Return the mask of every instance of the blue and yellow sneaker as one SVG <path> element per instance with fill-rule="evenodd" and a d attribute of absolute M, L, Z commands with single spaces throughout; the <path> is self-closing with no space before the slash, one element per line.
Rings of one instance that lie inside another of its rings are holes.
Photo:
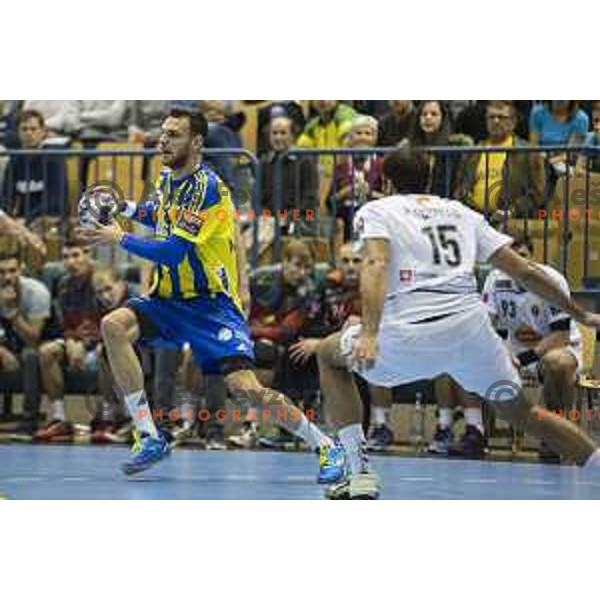
<path fill-rule="evenodd" d="M 330 484 L 335 483 L 343 479 L 345 475 L 345 455 L 342 445 L 336 445 L 332 446 L 322 443 L 319 449 L 319 473 L 317 481 L 320 484 Z"/>
<path fill-rule="evenodd" d="M 135 448 L 130 459 L 123 464 L 122 468 L 125 474 L 130 475 L 141 472 L 149 468 L 153 465 L 169 455 L 170 449 L 168 442 L 162 434 L 159 438 L 155 438 L 143 433 L 140 437 L 139 449 Z"/>

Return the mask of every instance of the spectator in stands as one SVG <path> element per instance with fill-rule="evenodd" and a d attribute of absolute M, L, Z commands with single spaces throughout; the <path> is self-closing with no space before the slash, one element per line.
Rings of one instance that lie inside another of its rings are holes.
<path fill-rule="evenodd" d="M 37 219 L 49 217 L 64 217 L 67 213 L 67 179 L 64 161 L 61 157 L 46 156 L 42 151 L 47 137 L 46 125 L 42 114 L 33 110 L 21 112 L 18 122 L 19 137 L 22 149 L 32 151 L 31 155 L 12 157 L 7 168 L 2 197 L 3 207 L 6 212 L 29 223 Z"/>
<path fill-rule="evenodd" d="M 409 135 L 415 115 L 415 111 L 413 101 L 409 100 L 389 100 L 390 110 L 379 120 L 379 137 L 377 145 L 383 147 L 395 146 Z"/>
<path fill-rule="evenodd" d="M 36 111 L 42 115 L 47 127 L 49 137 L 64 137 L 69 138 L 75 135 L 80 128 L 79 101 L 73 100 L 26 100 L 23 105 L 22 111 Z"/>
<path fill-rule="evenodd" d="M 65 242 L 62 252 L 62 259 L 66 273 L 58 285 L 58 296 L 56 301 L 57 313 L 62 336 L 43 343 L 40 348 L 40 357 L 43 389 L 46 393 L 51 404 L 51 417 L 49 422 L 35 433 L 34 439 L 38 441 L 71 441 L 74 433 L 72 425 L 66 421 L 64 403 L 65 369 L 92 372 L 97 371 L 97 351 L 100 340 L 99 331 L 99 314 L 92 280 L 94 268 L 89 252 L 76 238 L 70 237 Z"/>
<path fill-rule="evenodd" d="M 318 284 L 306 303 L 305 321 L 302 330 L 302 339 L 291 345 L 288 351 L 293 364 L 307 364 L 309 359 L 314 358 L 320 339 L 325 337 L 340 329 L 350 316 L 360 316 L 360 299 L 359 292 L 360 270 L 362 261 L 360 252 L 349 243 L 340 247 L 336 266 L 328 272 L 324 280 Z"/>
<path fill-rule="evenodd" d="M 564 145 L 573 140 L 573 136 L 583 138 L 589 129 L 589 118 L 585 112 L 580 109 L 576 101 L 568 100 L 554 100 L 541 103 L 534 106 L 530 115 L 530 142 L 534 145 Z"/>
<path fill-rule="evenodd" d="M 577 144 L 582 143 L 589 129 L 589 117 L 584 111 L 580 109 L 577 101 L 569 100 L 553 100 L 536 104 L 533 108 L 530 115 L 530 144 L 543 146 Z M 551 151 L 537 156 L 539 160 L 543 160 L 546 178 L 544 194 L 546 198 L 552 197 L 558 178 L 565 174 L 575 160 L 575 156 L 562 151 Z"/>
<path fill-rule="evenodd" d="M 294 140 L 297 133 L 303 131 L 306 123 L 306 119 L 301 105 L 295 101 L 285 101 L 276 101 L 259 109 L 257 119 L 257 155 L 260 160 L 272 150 L 270 136 L 270 126 L 273 120 L 280 117 L 289 118 L 293 122 Z"/>
<path fill-rule="evenodd" d="M 464 190 L 461 194 L 473 208 L 488 215 L 500 210 L 509 212 L 507 216 L 521 217 L 533 215 L 542 195 L 543 175 L 539 163 L 533 155 L 524 151 L 516 153 L 494 153 L 486 154 L 474 154 L 468 159 L 464 172 Z M 515 131 L 517 120 L 517 111 L 512 101 L 489 101 L 486 110 L 486 118 L 488 137 L 480 143 L 484 146 L 489 146 L 525 149 L 528 145 L 526 141 L 518 137 Z"/>
<path fill-rule="evenodd" d="M 8 148 L 14 148 L 18 146 L 17 125 L 17 121 L 20 102 L 16 101 L 5 100 L 0 102 L 0 151 L 4 151 Z M 3 189 L 5 172 L 9 161 L 8 156 L 0 156 L 0 189 Z"/>
<path fill-rule="evenodd" d="M 161 126 L 163 119 L 171 104 L 171 101 L 165 100 L 136 100 L 130 101 L 129 108 L 129 141 L 133 143 L 142 143 L 148 147 L 154 147 L 158 141 L 161 131 Z"/>
<path fill-rule="evenodd" d="M 127 127 L 128 103 L 124 100 L 85 100 L 79 102 L 79 139 L 85 142 L 122 141 L 127 139 L 128 134 Z"/>
<path fill-rule="evenodd" d="M 577 166 L 579 171 L 583 171 L 587 169 L 591 172 L 596 173 L 600 173 L 600 102 L 596 101 L 592 103 L 591 117 L 592 125 L 592 131 L 587 134 L 583 143 L 589 150 L 583 153 L 578 160 Z"/>
<path fill-rule="evenodd" d="M 438 100 L 424 100 L 419 104 L 408 141 L 415 147 L 458 146 L 468 146 L 473 145 L 472 139 L 460 134 L 453 135 L 450 117 L 445 103 Z M 452 197 L 460 178 L 460 171 L 463 160 L 462 155 L 455 153 L 443 155 L 439 153 L 432 153 L 423 157 L 429 162 L 429 178 L 426 192 L 443 197 Z"/>
<path fill-rule="evenodd" d="M 382 100 L 344 100 L 342 101 L 352 107 L 357 113 L 374 117 L 379 120 L 386 112 L 388 108 L 388 101 Z"/>
<path fill-rule="evenodd" d="M 13 100 L 2 100 L 0 103 L 0 146 L 9 148 L 16 147 L 18 142 L 17 135 L 17 120 L 21 102 Z"/>
<path fill-rule="evenodd" d="M 200 110 L 208 122 L 208 132 L 203 146 L 208 149 L 242 149 L 241 139 L 228 118 L 225 101 L 217 100 L 199 101 Z M 205 158 L 206 162 L 215 170 L 228 186 L 234 195 L 234 199 L 237 199 L 238 185 L 237 171 L 238 157 L 234 156 L 213 156 L 209 153 Z"/>
<path fill-rule="evenodd" d="M 352 108 L 335 100 L 313 100 L 310 105 L 318 115 L 309 120 L 303 132 L 298 140 L 298 146 L 302 148 L 319 149 L 339 148 L 345 145 L 347 135 L 350 130 L 352 121 L 356 113 Z M 324 176 L 328 180 L 333 176 L 334 160 L 332 156 L 324 156 L 319 160 Z"/>
<path fill-rule="evenodd" d="M 40 401 L 39 368 L 37 349 L 46 321 L 50 317 L 51 307 L 50 293 L 44 284 L 34 279 L 22 276 L 22 264 L 18 252 L 0 253 L 0 373 L 7 373 L 21 371 L 24 396 L 23 419 L 15 435 L 30 439 L 37 425 L 38 412 Z"/>
<path fill-rule="evenodd" d="M 301 220 L 286 219 L 282 224 L 282 234 L 287 235 L 293 235 L 297 233 L 303 236 L 313 236 L 317 234 L 318 218 L 318 174 L 314 161 L 307 157 L 284 155 L 293 146 L 295 138 L 294 122 L 287 116 L 280 116 L 273 119 L 269 126 L 269 132 L 270 152 L 263 157 L 260 162 L 263 178 L 262 201 L 262 208 L 270 210 L 275 214 L 277 210 L 287 210 L 300 209 Z M 276 170 L 278 164 L 281 169 L 281 205 L 276 207 Z M 306 211 L 311 211 L 314 219 L 310 220 L 310 214 Z"/>
<path fill-rule="evenodd" d="M 272 379 L 272 388 L 291 393 L 292 400 L 299 400 L 303 386 L 289 391 L 284 370 L 281 366 L 286 357 L 289 346 L 296 341 L 305 323 L 305 303 L 315 287 L 311 277 L 314 261 L 310 246 L 302 241 L 293 238 L 285 247 L 281 264 L 260 268 L 255 271 L 251 281 L 251 292 L 252 304 L 249 322 L 254 343 L 257 367 L 262 370 L 261 377 Z M 253 445 L 256 437 L 254 425 L 247 421 L 243 426 L 241 435 L 229 437 L 229 441 L 235 446 L 249 447 Z M 276 447 L 292 440 L 282 432 L 282 437 L 275 436 L 274 441 L 268 439 L 262 440 L 265 445 Z"/>
<path fill-rule="evenodd" d="M 459 109 L 455 111 L 455 115 L 453 119 L 454 127 L 455 132 L 467 135 L 477 143 L 485 139 L 487 135 L 486 116 L 486 111 L 487 101 L 465 101 Z"/>
<path fill-rule="evenodd" d="M 337 160 L 329 199 L 331 207 L 331 213 L 343 221 L 344 235 L 344 241 L 351 238 L 353 215 L 362 205 L 369 201 L 383 196 L 383 173 L 382 169 L 383 159 L 375 155 L 353 156 L 355 157 L 344 156 Z M 347 139 L 347 144 L 350 148 L 361 149 L 366 149 L 374 147 L 377 141 L 378 131 L 378 121 L 371 116 L 357 115 L 353 120 Z"/>

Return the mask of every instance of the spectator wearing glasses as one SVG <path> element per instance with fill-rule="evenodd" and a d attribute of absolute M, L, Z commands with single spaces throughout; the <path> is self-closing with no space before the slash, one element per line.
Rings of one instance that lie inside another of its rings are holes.
<path fill-rule="evenodd" d="M 464 174 L 462 197 L 476 210 L 499 219 L 505 215 L 499 211 L 508 211 L 508 216 L 516 216 L 520 217 L 533 215 L 542 193 L 543 177 L 539 162 L 534 155 L 525 151 L 521 152 L 501 152 L 474 154 L 468 159 Z M 527 148 L 528 143 L 516 134 L 517 113 L 513 101 L 489 101 L 486 110 L 487 137 L 479 145 L 506 148 Z"/>

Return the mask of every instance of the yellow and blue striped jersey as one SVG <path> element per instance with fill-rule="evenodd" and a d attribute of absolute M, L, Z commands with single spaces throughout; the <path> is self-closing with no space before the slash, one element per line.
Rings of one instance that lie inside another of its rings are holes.
<path fill-rule="evenodd" d="M 241 309 L 241 303 L 238 292 L 238 277 L 235 242 L 234 206 L 228 188 L 218 176 L 203 163 L 181 179 L 175 179 L 170 169 L 161 170 L 156 186 L 159 201 L 155 214 L 155 231 L 157 239 L 166 239 L 173 234 L 193 244 L 182 262 L 174 268 L 164 265 L 156 265 L 151 286 L 151 294 L 160 298 L 186 300 L 219 293 L 224 293 L 231 297 L 237 307 Z"/>

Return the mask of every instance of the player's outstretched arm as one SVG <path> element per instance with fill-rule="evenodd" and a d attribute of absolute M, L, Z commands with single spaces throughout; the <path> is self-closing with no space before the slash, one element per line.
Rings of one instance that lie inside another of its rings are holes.
<path fill-rule="evenodd" d="M 491 264 L 514 279 L 529 291 L 539 296 L 554 306 L 564 311 L 576 320 L 586 325 L 596 327 L 600 326 L 600 315 L 587 311 L 570 298 L 551 277 L 550 278 L 538 264 L 522 257 L 508 246 L 504 246 L 494 253 L 490 259 Z"/>
<path fill-rule="evenodd" d="M 109 243 L 117 243 L 128 252 L 142 258 L 161 265 L 165 265 L 174 268 L 181 263 L 193 244 L 177 235 L 172 235 L 164 240 L 148 239 L 124 232 L 116 221 L 108 225 L 96 224 L 95 229 L 80 229 L 77 234 L 90 246 Z"/>

